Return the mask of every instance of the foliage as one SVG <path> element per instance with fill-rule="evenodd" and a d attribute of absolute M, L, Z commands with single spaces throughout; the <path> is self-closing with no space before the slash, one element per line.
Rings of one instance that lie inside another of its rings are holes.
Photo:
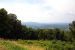
<path fill-rule="evenodd" d="M 16 18 L 18 17 L 14 14 L 8 14 L 6 10 L 3 8 L 1 9 L 0 10 L 0 37 L 7 38 L 14 38 L 12 39 L 22 38 L 20 37 L 21 31 L 22 28 L 21 27 L 21 21 Z M 16 37 L 15 38 L 15 36 L 16 36 Z"/>
<path fill-rule="evenodd" d="M 75 39 L 75 21 L 74 21 L 70 24 L 69 25 L 70 33 L 71 33 L 73 38 Z"/>

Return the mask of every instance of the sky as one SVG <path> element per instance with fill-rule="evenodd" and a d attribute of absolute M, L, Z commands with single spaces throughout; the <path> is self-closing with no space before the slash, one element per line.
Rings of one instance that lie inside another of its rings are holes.
<path fill-rule="evenodd" d="M 0 8 L 5 8 L 8 12 L 9 13 L 13 13 L 17 15 L 17 18 L 23 22 L 31 22 L 46 23 L 69 23 L 73 21 L 74 19 L 75 21 L 75 0 L 0 0 Z"/>

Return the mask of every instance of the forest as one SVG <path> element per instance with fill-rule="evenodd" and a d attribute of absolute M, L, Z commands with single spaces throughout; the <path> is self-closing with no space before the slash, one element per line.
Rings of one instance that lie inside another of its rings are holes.
<path fill-rule="evenodd" d="M 10 13 L 8 14 L 8 12 L 3 8 L 0 9 L 0 38 L 2 38 L 2 39 L 10 39 L 10 40 L 13 39 L 13 40 L 37 40 L 40 41 L 40 40 L 43 40 L 43 41 L 50 41 L 51 43 L 53 43 L 56 49 L 53 49 L 53 50 L 56 50 L 61 47 L 61 48 L 66 45 L 66 43 L 69 43 L 70 42 L 72 45 L 75 40 L 75 21 L 72 21 L 72 23 L 69 24 L 69 29 L 68 30 L 63 30 L 58 28 L 54 28 L 54 29 L 33 29 L 33 28 L 28 28 L 27 26 L 21 24 L 21 20 L 17 19 L 17 17 L 16 14 Z M 59 49 L 59 50 L 75 50 L 75 46 L 73 45 L 73 47 L 68 47 L 68 49 Z M 57 43 L 57 45 L 59 45 L 59 43 L 62 43 L 63 46 L 62 47 L 61 46 L 60 47 L 58 46 L 58 48 L 57 47 L 55 43 Z M 51 48 L 49 47 L 46 48 L 46 50 L 51 50 Z M 31 42 L 32 44 L 33 42 Z M 65 44 L 63 44 L 65 42 Z M 46 45 L 46 44 L 43 44 Z M 59 42 L 60 41 L 60 42 Z M 75 43 L 74 43 L 75 44 Z M 49 49 L 50 48 L 50 49 Z"/>

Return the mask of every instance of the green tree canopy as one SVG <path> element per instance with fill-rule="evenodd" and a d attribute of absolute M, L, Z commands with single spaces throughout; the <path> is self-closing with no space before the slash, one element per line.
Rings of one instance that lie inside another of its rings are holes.
<path fill-rule="evenodd" d="M 72 34 L 75 39 L 75 21 L 73 21 L 70 25 L 69 23 L 69 27 L 71 34 L 72 32 Z"/>

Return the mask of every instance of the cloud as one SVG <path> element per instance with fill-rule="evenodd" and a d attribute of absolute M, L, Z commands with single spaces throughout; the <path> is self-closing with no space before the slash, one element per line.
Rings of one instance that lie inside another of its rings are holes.
<path fill-rule="evenodd" d="M 43 0 L 24 0 L 30 4 L 38 4 L 41 3 L 39 4 L 43 3 Z"/>
<path fill-rule="evenodd" d="M 59 23 L 64 22 L 70 22 L 74 20 L 75 19 L 74 15 L 75 17 L 75 0 L 2 0 L 0 3 L 0 8 L 4 8 L 10 13 L 14 13 L 19 17 L 17 18 L 24 22 L 38 22 L 49 23 L 53 23 L 58 22 L 56 23 L 61 22 Z"/>

